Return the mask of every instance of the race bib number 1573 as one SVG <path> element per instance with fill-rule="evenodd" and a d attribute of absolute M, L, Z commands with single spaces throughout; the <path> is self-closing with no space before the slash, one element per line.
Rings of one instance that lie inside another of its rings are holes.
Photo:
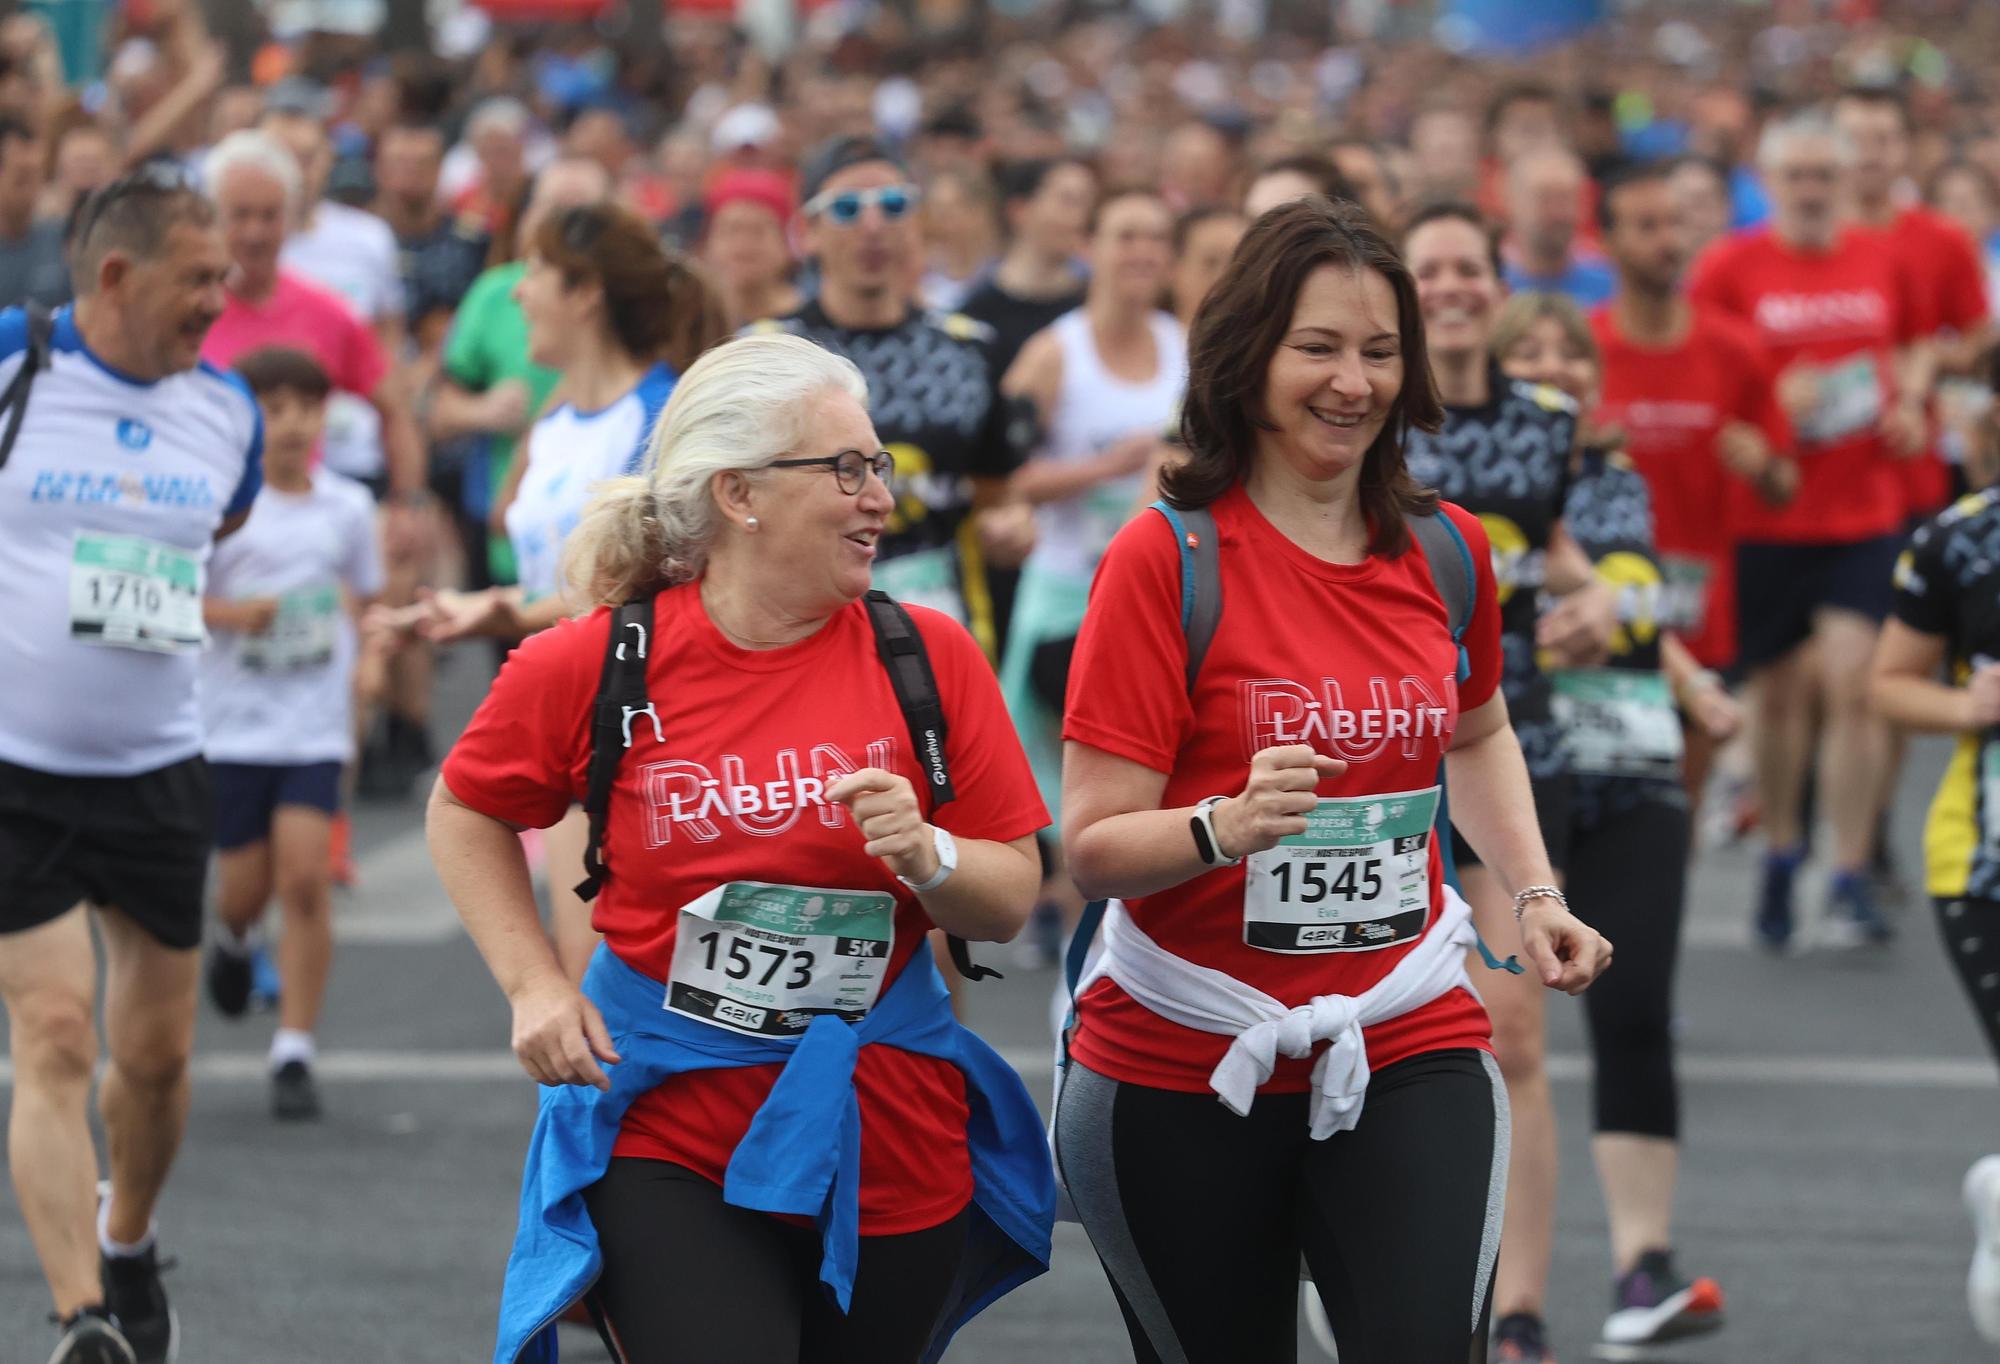
<path fill-rule="evenodd" d="M 864 1017 L 880 995 L 893 948 L 895 899 L 892 894 L 733 881 L 713 890 L 681 909 L 665 1008 L 713 1024 L 759 1035 L 791 1036 L 803 1032 L 817 1015 L 830 1013 L 852 1022 Z"/>

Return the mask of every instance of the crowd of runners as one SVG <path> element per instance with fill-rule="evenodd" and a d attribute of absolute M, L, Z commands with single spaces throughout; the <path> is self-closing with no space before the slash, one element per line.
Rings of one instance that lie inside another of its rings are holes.
<path fill-rule="evenodd" d="M 580 27 L 508 30 L 455 10 L 432 51 L 383 58 L 339 30 L 230 52 L 186 0 L 126 12 L 100 77 L 41 19 L 0 23 L 0 975 L 13 1059 L 8 1165 L 56 1317 L 53 1364 L 159 1364 L 181 1349 L 153 1216 L 186 1123 L 196 1011 L 277 1011 L 269 1058 L 273 1120 L 318 1119 L 317 1046 L 341 896 L 360 896 L 347 822 L 355 801 L 425 802 L 436 872 L 513 1011 L 512 1048 L 541 1091 L 493 1358 L 552 1361 L 558 1321 L 585 1320 L 622 1361 L 934 1360 L 971 1315 L 1047 1268 L 1058 1216 L 1085 1227 L 1141 1361 L 1291 1361 L 1301 1295 L 1320 1342 L 1348 1364 L 1547 1363 L 1558 1136 L 1545 1049 L 1550 992 L 1581 996 L 1593 1064 L 1591 1140 L 1614 1266 L 1598 1352 L 1617 1359 L 1725 1328 L 1725 1293 L 1676 1235 L 1675 973 L 1691 863 L 1718 840 L 1755 839 L 1763 868 L 1743 932 L 1764 950 L 1915 951 L 1904 903 L 1924 892 L 1977 1019 L 2000 1056 L 2000 295 L 2000 93 L 1966 57 L 1995 36 L 1988 12 L 1931 5 L 1901 29 L 1864 14 L 1606 23 L 1529 68 L 1394 30 L 1281 40 L 1215 20 L 984 15 L 981 31 L 827 9 L 780 61 L 690 9 L 653 66 Z M 995 957 L 1062 973 L 1051 1008 L 1059 1094 L 1048 1114 L 956 1013 Z M 1918 857 L 1882 835 L 1909 734 L 1956 737 Z M 1968 1171 L 1974 1325 L 2000 1345 L 2000 1155 Z M 433 668 L 449 648 L 493 678 L 462 735 L 432 723 Z"/>

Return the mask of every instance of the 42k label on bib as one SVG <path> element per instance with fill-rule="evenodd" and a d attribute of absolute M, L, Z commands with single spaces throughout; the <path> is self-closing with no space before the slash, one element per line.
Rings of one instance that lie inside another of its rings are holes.
<path fill-rule="evenodd" d="M 1308 953 L 1378 950 L 1420 937 L 1430 914 L 1430 846 L 1439 802 L 1439 787 L 1419 791 L 1348 798 L 1323 798 L 1307 816 L 1308 829 L 1246 859 L 1244 943 L 1269 952 Z"/>
<path fill-rule="evenodd" d="M 793 1036 L 803 1032 L 819 1014 L 833 1014 L 851 1023 L 863 1018 L 879 998 L 893 948 L 895 897 L 887 893 L 803 887 L 755 882 L 731 882 L 716 888 L 681 909 L 665 1008 L 705 1022 L 757 1035 Z"/>

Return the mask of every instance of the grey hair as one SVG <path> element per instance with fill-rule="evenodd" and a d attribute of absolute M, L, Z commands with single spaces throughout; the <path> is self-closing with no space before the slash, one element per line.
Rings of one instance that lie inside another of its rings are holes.
<path fill-rule="evenodd" d="M 296 209 L 304 191 L 303 175 L 297 159 L 290 150 L 268 133 L 253 128 L 228 134 L 210 150 L 203 163 L 203 181 L 211 195 L 219 196 L 223 180 L 231 171 L 241 168 L 254 169 L 279 182 L 284 189 L 288 210 Z"/>
<path fill-rule="evenodd" d="M 1802 139 L 1824 138 L 1835 147 L 1837 157 L 1844 165 L 1852 159 L 1852 145 L 1826 109 L 1812 105 L 1772 120 L 1765 127 L 1759 140 L 1756 164 L 1760 169 L 1768 169 L 1784 156 L 1792 144 Z"/>
<path fill-rule="evenodd" d="M 494 96 L 483 101 L 475 107 L 467 121 L 465 135 L 468 142 L 489 128 L 519 136 L 526 134 L 531 122 L 531 115 L 526 106 L 518 100 L 507 96 Z"/>
<path fill-rule="evenodd" d="M 867 384 L 853 362 L 789 333 L 742 337 L 707 351 L 679 380 L 649 439 L 645 466 L 640 473 L 599 484 L 564 549 L 565 574 L 575 594 L 585 602 L 615 605 L 661 588 L 691 581 L 703 572 L 722 524 L 711 488 L 716 475 L 729 472 L 751 474 L 805 442 L 812 399 L 831 390 L 867 405 Z"/>

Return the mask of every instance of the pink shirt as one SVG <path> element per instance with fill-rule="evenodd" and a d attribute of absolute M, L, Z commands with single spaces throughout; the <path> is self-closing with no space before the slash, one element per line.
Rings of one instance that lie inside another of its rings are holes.
<path fill-rule="evenodd" d="M 339 296 L 281 269 L 271 294 L 258 304 L 229 291 L 226 308 L 210 330 L 202 349 L 202 358 L 225 369 L 246 353 L 270 345 L 290 346 L 311 354 L 325 369 L 335 389 L 362 397 L 370 396 L 388 373 L 389 360 L 375 334 Z"/>

